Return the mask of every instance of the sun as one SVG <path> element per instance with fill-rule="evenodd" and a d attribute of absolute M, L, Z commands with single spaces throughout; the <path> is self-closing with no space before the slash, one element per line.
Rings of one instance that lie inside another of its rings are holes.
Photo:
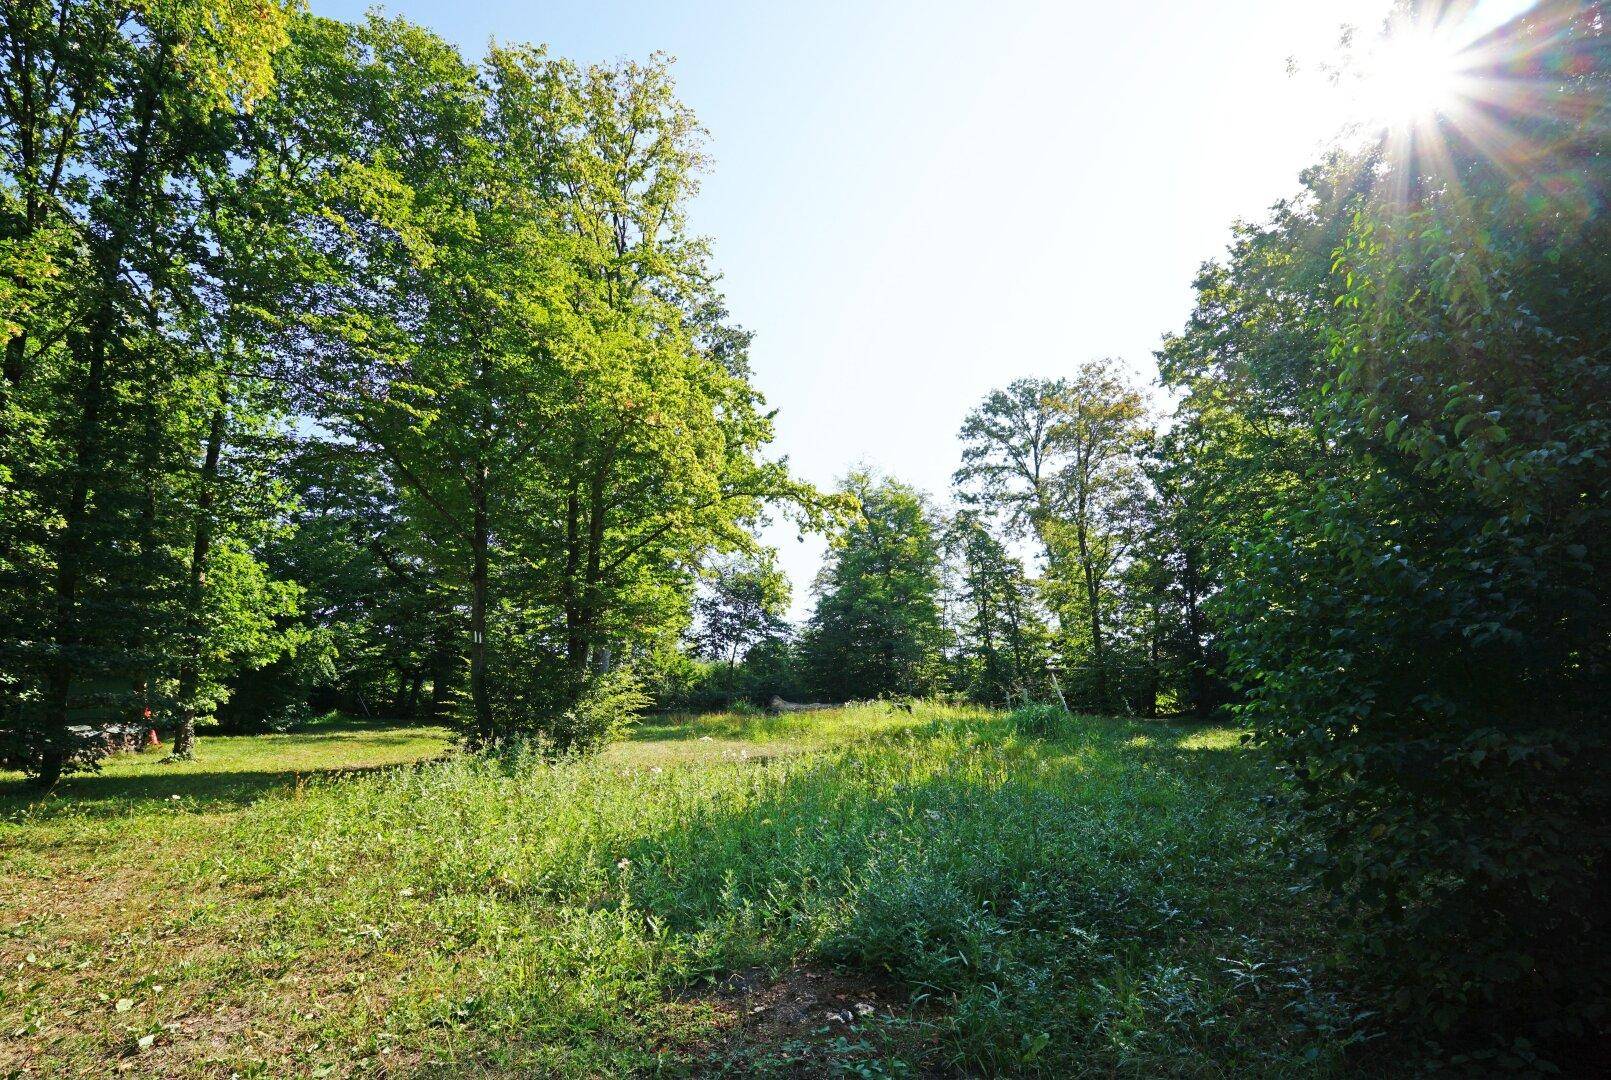
<path fill-rule="evenodd" d="M 1390 128 L 1429 123 L 1456 110 L 1462 103 L 1469 66 L 1458 43 L 1445 33 L 1419 28 L 1406 28 L 1382 40 L 1363 63 L 1357 77 L 1358 118 L 1369 125 Z"/>

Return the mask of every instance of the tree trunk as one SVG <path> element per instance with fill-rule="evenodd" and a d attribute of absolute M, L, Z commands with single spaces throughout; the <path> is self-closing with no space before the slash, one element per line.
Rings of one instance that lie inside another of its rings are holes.
<path fill-rule="evenodd" d="M 108 312 L 80 343 L 87 351 L 87 374 L 76 441 L 74 468 L 57 558 L 54 630 L 55 653 L 47 682 L 43 722 L 43 747 L 39 782 L 48 787 L 61 777 L 66 761 L 68 703 L 77 646 L 77 594 L 84 550 L 90 476 L 99 454 L 100 415 L 104 396 L 106 345 L 110 332 Z"/>
<path fill-rule="evenodd" d="M 1100 708 L 1105 710 L 1111 707 L 1100 607 L 1101 586 L 1096 571 L 1085 528 L 1081 526 L 1078 530 L 1081 567 L 1088 604 L 1097 700 Z"/>
<path fill-rule="evenodd" d="M 154 346 L 148 343 L 145 398 L 141 403 L 144 420 L 141 450 L 142 493 L 136 544 L 141 566 L 141 589 L 139 601 L 144 613 L 136 624 L 129 650 L 135 668 L 132 681 L 128 722 L 151 726 L 153 718 L 150 693 L 151 671 L 153 664 L 153 618 L 151 611 L 154 599 L 151 585 L 158 577 L 155 571 L 159 548 L 156 536 L 158 513 L 157 476 L 160 469 L 160 450 L 161 428 L 157 403 Z M 153 325 L 149 328 L 154 340 L 158 327 Z"/>
<path fill-rule="evenodd" d="M 1193 547 L 1187 546 L 1184 553 L 1184 571 L 1182 576 L 1189 655 L 1188 693 L 1189 697 L 1188 708 L 1193 715 L 1206 716 L 1212 707 L 1209 674 L 1209 661 L 1203 646 L 1204 624 L 1199 601 L 1202 585 L 1197 555 Z"/>
<path fill-rule="evenodd" d="M 587 665 L 587 627 L 580 596 L 579 579 L 582 557 L 580 533 L 580 498 L 574 486 L 567 496 L 566 519 L 566 564 L 564 572 L 567 665 L 573 678 L 579 680 L 585 673 Z"/>
<path fill-rule="evenodd" d="M 488 552 L 490 533 L 485 495 L 485 487 L 483 482 L 473 494 L 471 602 L 470 626 L 471 636 L 471 694 L 475 728 L 478 740 L 484 745 L 492 741 L 493 728 L 486 674 L 487 661 L 486 638 L 486 623 L 488 584 Z M 484 474 L 478 471 L 478 479 L 484 480 Z"/>
<path fill-rule="evenodd" d="M 417 714 L 420 694 L 425 676 L 423 668 L 416 668 L 413 673 L 407 694 L 400 711 L 401 718 L 409 720 L 415 719 Z"/>
<path fill-rule="evenodd" d="M 87 353 L 87 371 L 75 442 L 73 474 L 63 518 L 55 578 L 54 655 L 46 682 L 43 715 L 44 750 L 40 762 L 39 783 L 50 787 L 60 778 L 66 764 L 68 699 L 79 645 L 77 619 L 78 590 L 85 550 L 91 472 L 99 465 L 101 412 L 105 397 L 107 352 L 116 332 L 115 296 L 127 246 L 129 224 L 140 212 L 147 190 L 159 94 L 156 84 L 148 79 L 142 88 L 139 123 L 131 145 L 121 186 L 123 214 L 114 218 L 106 242 L 95 251 L 95 306 L 86 332 L 75 336 L 73 348 Z M 166 60 L 166 47 L 159 47 L 154 70 L 162 73 Z"/>
<path fill-rule="evenodd" d="M 204 615 L 206 576 L 214 529 L 213 504 L 224 433 L 228 394 L 223 392 L 211 416 L 197 500 L 197 514 L 188 586 L 184 651 L 178 677 L 178 719 L 170 759 L 183 761 L 194 759 L 202 642 L 205 629 Z"/>
<path fill-rule="evenodd" d="M 6 344 L 3 373 L 5 387 L 17 386 L 22 381 L 24 360 L 26 353 L 26 333 L 18 333 L 9 339 Z"/>
<path fill-rule="evenodd" d="M 432 685 L 427 718 L 430 723 L 437 723 L 441 721 L 446 706 L 448 689 L 451 678 L 451 666 L 453 662 L 453 653 L 447 649 L 441 649 L 433 659 L 431 679 Z"/>
<path fill-rule="evenodd" d="M 1152 623 L 1149 638 L 1149 664 L 1147 717 L 1155 719 L 1158 714 L 1159 667 L 1161 622 L 1154 604 Z"/>

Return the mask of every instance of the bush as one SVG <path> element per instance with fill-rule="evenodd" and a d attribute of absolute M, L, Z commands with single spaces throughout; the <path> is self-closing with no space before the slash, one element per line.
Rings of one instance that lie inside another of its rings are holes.
<path fill-rule="evenodd" d="M 645 681 L 645 687 L 657 709 L 699 712 L 739 709 L 746 705 L 764 707 L 774 696 L 793 701 L 811 700 L 812 696 L 806 686 L 797 647 L 788 640 L 774 639 L 755 644 L 739 664 L 703 661 L 678 653 L 670 660 L 661 660 Z"/>
<path fill-rule="evenodd" d="M 626 667 L 595 674 L 587 679 L 572 705 L 558 712 L 551 721 L 542 726 L 541 737 L 545 750 L 554 755 L 588 754 L 621 737 L 641 716 L 650 703 L 637 677 Z"/>
<path fill-rule="evenodd" d="M 1458 178 L 1399 177 L 1422 188 L 1412 200 L 1384 199 L 1361 212 L 1338 259 L 1341 322 L 1329 360 L 1333 378 L 1313 409 L 1329 447 L 1289 489 L 1262 534 L 1243 546 L 1239 571 L 1220 599 L 1238 671 L 1250 695 L 1242 714 L 1291 770 L 1296 815 L 1321 843 L 1311 854 L 1322 884 L 1343 903 L 1381 997 L 1406 1026 L 1443 1045 L 1487 1052 L 1482 1069 L 1532 1070 L 1536 1052 L 1562 1063 L 1603 1042 L 1611 1002 L 1610 937 L 1604 917 L 1611 881 L 1604 823 L 1611 801 L 1605 768 L 1611 632 L 1611 498 L 1611 216 L 1574 217 L 1574 205 L 1516 194 L 1513 176 L 1470 161 Z M 1603 128 L 1575 150 L 1597 165 L 1580 176 L 1602 199 L 1611 193 Z"/>

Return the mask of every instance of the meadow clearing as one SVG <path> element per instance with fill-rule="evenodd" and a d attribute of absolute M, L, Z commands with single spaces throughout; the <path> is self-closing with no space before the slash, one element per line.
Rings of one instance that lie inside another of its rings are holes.
<path fill-rule="evenodd" d="M 1369 1045 L 1369 1021 L 1319 975 L 1328 927 L 1271 849 L 1281 841 L 1260 797 L 1272 780 L 1233 729 L 1082 717 L 1048 724 L 973 708 L 918 704 L 910 711 L 874 704 L 806 714 L 653 718 L 600 756 L 553 765 L 537 757 L 457 755 L 444 729 L 376 726 L 330 717 L 294 734 L 207 738 L 195 763 L 162 765 L 154 753 L 111 759 L 100 774 L 71 777 L 45 798 L 9 778 L 0 789 L 0 1075 L 282 1076 L 617 1075 L 1328 1075 Z"/>

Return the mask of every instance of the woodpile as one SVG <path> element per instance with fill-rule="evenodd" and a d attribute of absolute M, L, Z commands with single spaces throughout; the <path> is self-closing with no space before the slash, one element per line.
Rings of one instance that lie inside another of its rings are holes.
<path fill-rule="evenodd" d="M 138 752 L 146 747 L 151 740 L 152 730 L 149 725 L 137 723 L 112 723 L 96 725 L 73 725 L 68 728 L 69 735 L 87 751 L 91 757 L 98 758 L 118 753 Z"/>

